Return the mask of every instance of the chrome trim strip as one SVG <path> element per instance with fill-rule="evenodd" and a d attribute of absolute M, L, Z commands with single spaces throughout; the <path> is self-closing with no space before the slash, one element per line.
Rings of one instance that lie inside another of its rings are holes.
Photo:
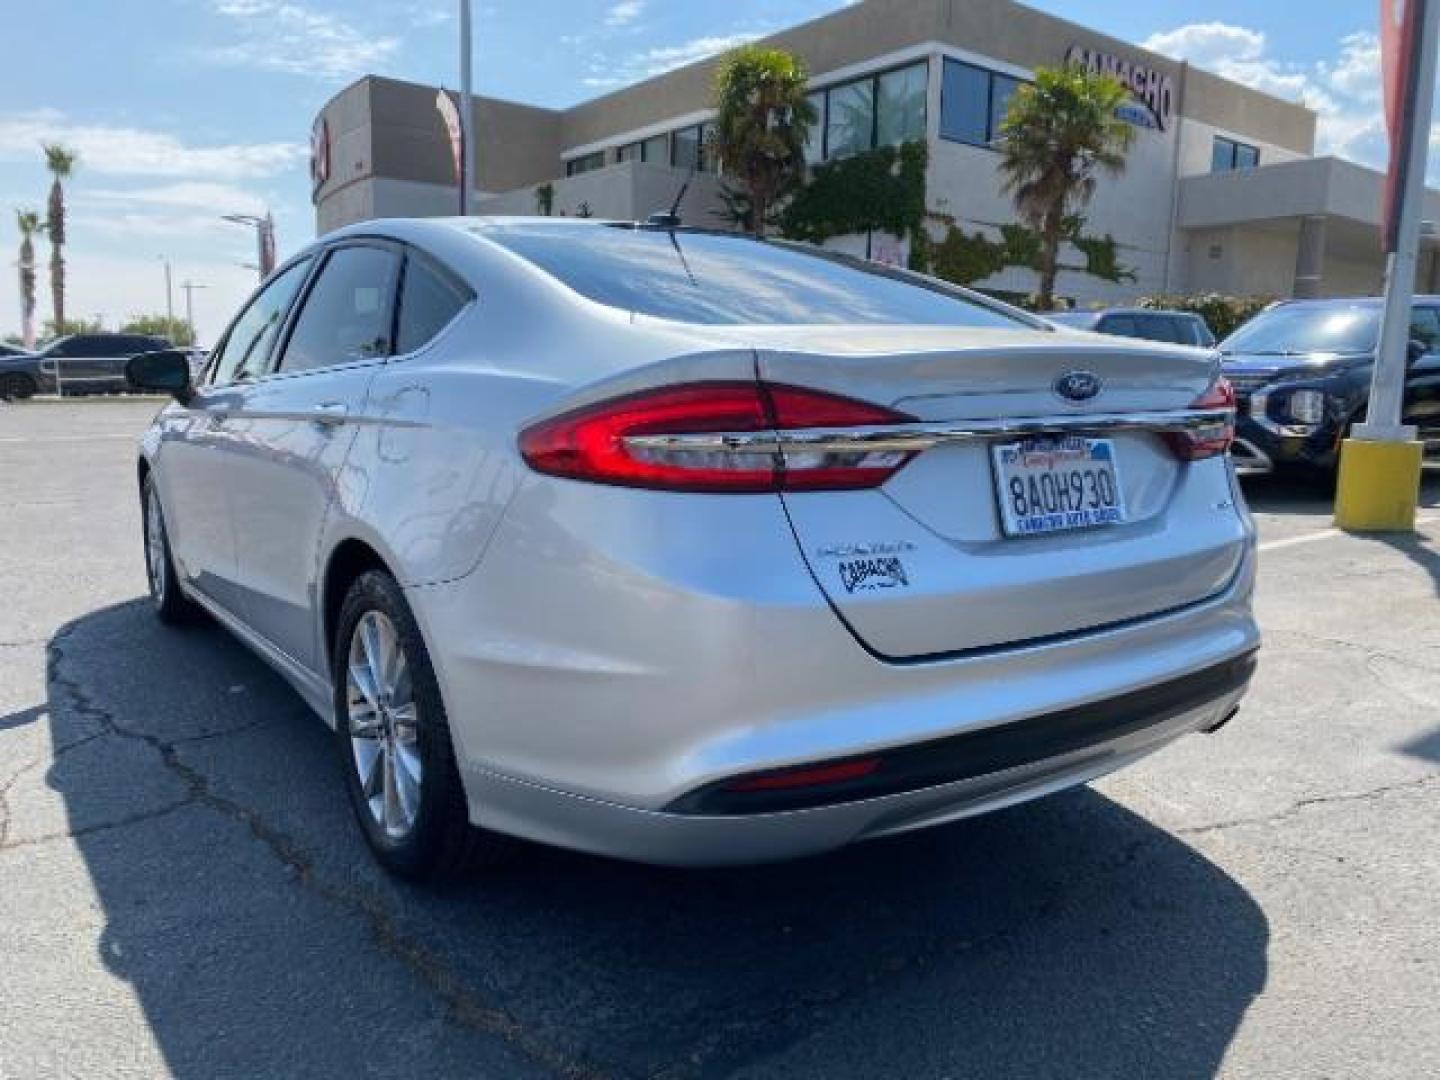
<path fill-rule="evenodd" d="M 1234 409 L 1183 410 L 1142 413 L 1117 413 L 1006 418 L 983 420 L 887 425 L 861 428 L 814 428 L 774 431 L 628 435 L 624 441 L 627 448 L 656 451 L 724 452 L 754 455 L 783 453 L 788 450 L 821 450 L 831 452 L 919 452 L 944 444 L 989 441 L 1007 437 L 1054 434 L 1105 434 L 1122 431 L 1173 432 L 1201 428 L 1224 422 L 1234 422 Z"/>
<path fill-rule="evenodd" d="M 1243 438 L 1236 438 L 1232 444 L 1231 455 L 1237 475 L 1262 475 L 1274 471 L 1274 465 L 1269 456 L 1251 441 Z"/>

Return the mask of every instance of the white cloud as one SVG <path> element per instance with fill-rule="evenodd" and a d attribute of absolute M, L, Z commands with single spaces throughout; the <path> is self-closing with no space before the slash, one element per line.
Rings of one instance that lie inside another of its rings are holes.
<path fill-rule="evenodd" d="M 309 149 L 302 144 L 281 142 L 227 144 L 212 146 L 193 146 L 166 132 L 75 121 L 57 110 L 36 110 L 0 115 L 0 162 L 40 162 L 40 144 L 58 141 L 79 151 L 79 169 L 87 173 L 185 177 L 261 178 L 277 175 L 306 160 Z"/>
<path fill-rule="evenodd" d="M 255 193 L 229 184 L 200 181 L 182 181 L 173 184 L 135 189 L 84 189 L 84 197 L 112 206 L 125 205 L 141 208 L 157 208 L 167 211 L 178 209 L 204 210 L 213 218 L 216 213 L 264 214 L 267 209 L 266 201 Z"/>
<path fill-rule="evenodd" d="M 1217 74 L 1268 93 L 1303 102 L 1318 112 L 1317 144 L 1320 152 L 1349 158 L 1371 166 L 1383 166 L 1385 143 L 1380 106 L 1379 40 L 1370 32 L 1354 32 L 1339 40 L 1336 58 L 1311 64 L 1286 63 L 1273 55 L 1265 33 L 1245 27 L 1219 22 L 1194 23 L 1154 35 L 1142 44 L 1148 49 L 1191 62 Z"/>
<path fill-rule="evenodd" d="M 606 25 L 614 27 L 623 26 L 633 23 L 644 11 L 646 4 L 646 0 L 621 0 L 613 4 L 605 14 L 604 21 Z"/>
<path fill-rule="evenodd" d="M 401 39 L 363 31 L 335 16 L 288 0 L 214 0 L 215 13 L 233 20 L 238 38 L 233 43 L 205 51 L 206 58 L 216 63 L 331 79 L 356 75 L 376 68 L 396 51 Z"/>
<path fill-rule="evenodd" d="M 598 60 L 591 63 L 590 72 L 581 82 L 588 87 L 602 88 L 624 85 L 657 75 L 724 52 L 753 40 L 766 32 L 757 30 L 726 35 L 704 36 L 674 45 L 653 47 L 615 61 Z"/>

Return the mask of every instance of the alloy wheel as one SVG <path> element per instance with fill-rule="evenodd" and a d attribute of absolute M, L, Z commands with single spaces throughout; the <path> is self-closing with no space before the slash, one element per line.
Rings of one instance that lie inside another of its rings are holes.
<path fill-rule="evenodd" d="M 145 516 L 146 567 L 151 593 L 158 604 L 164 602 L 167 585 L 166 578 L 164 525 L 158 498 L 152 492 L 146 500 Z"/>
<path fill-rule="evenodd" d="M 394 622 L 380 610 L 369 610 L 360 618 L 352 632 L 346 666 L 346 710 L 353 762 L 358 774 L 362 795 L 374 821 L 391 840 L 403 839 L 413 830 L 420 807 L 423 770 L 419 749 L 417 714 L 409 668 Z"/>

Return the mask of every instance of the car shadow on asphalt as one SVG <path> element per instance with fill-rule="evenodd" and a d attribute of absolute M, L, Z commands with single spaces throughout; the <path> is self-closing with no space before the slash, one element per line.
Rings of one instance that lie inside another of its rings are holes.
<path fill-rule="evenodd" d="M 719 871 L 662 870 L 526 846 L 509 866 L 444 890 L 402 885 L 376 871 L 350 818 L 331 737 L 282 682 L 214 625 L 162 628 L 140 601 L 99 610 L 67 625 L 52 642 L 49 706 L 57 756 L 46 780 L 62 800 L 104 918 L 98 946 L 109 969 L 128 983 L 176 1077 L 538 1074 L 601 1076 L 1213 1076 L 1266 974 L 1267 918 L 1245 888 L 1184 841 L 1088 788 L 980 818 L 790 864 Z M 521 1066 L 481 1068 L 478 1047 L 497 1046 Z"/>
<path fill-rule="evenodd" d="M 1286 515 L 1316 516 L 1333 514 L 1334 492 L 1333 482 L 1304 474 L 1282 473 L 1243 477 L 1241 484 L 1248 505 L 1254 512 Z M 1440 466 L 1427 466 L 1422 477 L 1418 505 L 1422 513 L 1440 508 Z"/>

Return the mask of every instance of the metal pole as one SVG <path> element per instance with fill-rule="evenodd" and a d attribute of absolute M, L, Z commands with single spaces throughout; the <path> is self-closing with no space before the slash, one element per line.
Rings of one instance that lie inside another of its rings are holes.
<path fill-rule="evenodd" d="M 472 32 L 470 0 L 460 0 L 461 138 L 460 199 L 460 213 L 463 217 L 470 212 L 471 194 L 475 176 L 475 154 L 472 109 Z"/>
<path fill-rule="evenodd" d="M 1416 428 L 1401 425 L 1408 356 L 1411 317 L 1425 188 L 1425 180 L 1436 71 L 1437 38 L 1440 34 L 1440 0 L 1429 0 L 1424 6 L 1411 143 L 1404 151 L 1408 158 L 1399 216 L 1396 250 L 1388 257 L 1386 295 L 1379 348 L 1373 372 L 1366 422 L 1353 428 L 1353 437 L 1360 440 L 1390 442 L 1415 440 Z"/>
<path fill-rule="evenodd" d="M 167 326 L 173 326 L 174 318 L 173 301 L 172 270 L 170 262 L 167 258 L 164 263 L 166 294 L 166 304 Z"/>

